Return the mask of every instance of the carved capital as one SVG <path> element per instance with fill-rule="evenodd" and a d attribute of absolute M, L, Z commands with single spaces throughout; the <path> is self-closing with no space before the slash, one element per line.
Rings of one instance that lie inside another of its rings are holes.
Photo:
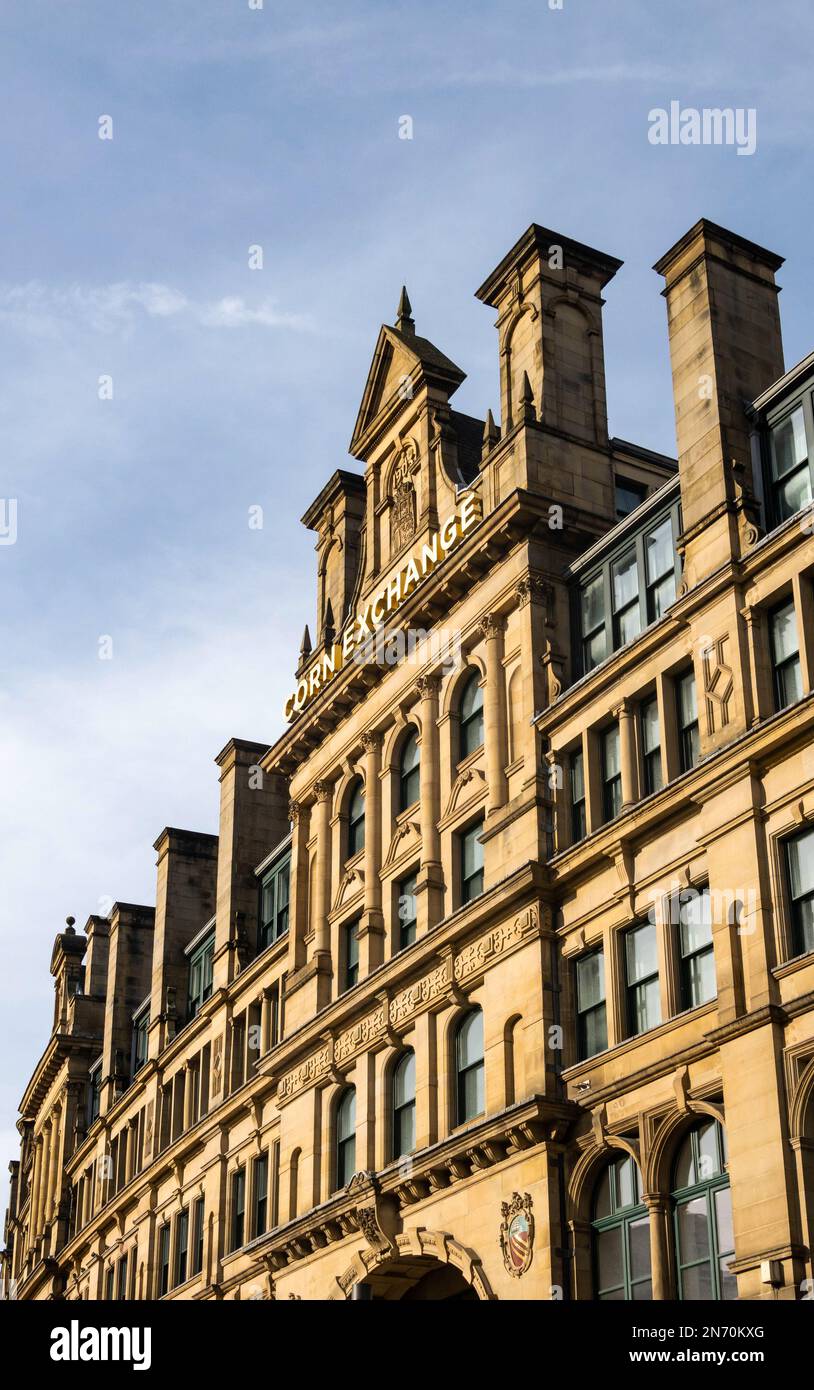
<path fill-rule="evenodd" d="M 381 733 L 374 731 L 367 731 L 361 734 L 360 741 L 364 750 L 368 754 L 377 753 L 381 751 L 383 739 Z"/>
<path fill-rule="evenodd" d="M 314 792 L 318 802 L 323 803 L 330 801 L 333 794 L 333 786 L 331 782 L 324 780 L 319 780 L 314 785 Z"/>
<path fill-rule="evenodd" d="M 482 636 L 487 640 L 498 637 L 505 632 L 506 626 L 506 620 L 501 614 L 487 614 L 482 617 L 479 625 Z"/>
<path fill-rule="evenodd" d="M 416 687 L 422 700 L 437 699 L 440 693 L 440 677 L 432 675 L 421 675 L 416 682 Z"/>
<path fill-rule="evenodd" d="M 291 800 L 288 807 L 288 814 L 290 822 L 294 825 L 298 824 L 301 816 L 307 809 L 299 802 Z"/>

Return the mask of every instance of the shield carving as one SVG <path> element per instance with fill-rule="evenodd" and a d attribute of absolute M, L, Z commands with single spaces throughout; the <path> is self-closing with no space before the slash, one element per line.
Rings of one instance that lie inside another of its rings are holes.
<path fill-rule="evenodd" d="M 501 1210 L 502 1219 L 500 1231 L 500 1241 L 505 1267 L 512 1277 L 521 1277 L 529 1268 L 533 1258 L 534 1220 L 532 1213 L 532 1199 L 528 1193 L 522 1195 L 514 1192 L 510 1203 L 502 1203 Z"/>

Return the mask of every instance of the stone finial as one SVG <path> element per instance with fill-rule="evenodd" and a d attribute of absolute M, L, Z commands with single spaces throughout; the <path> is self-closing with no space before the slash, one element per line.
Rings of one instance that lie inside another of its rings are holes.
<path fill-rule="evenodd" d="M 68 916 L 66 919 L 66 923 L 67 933 L 65 934 L 75 935 L 75 918 L 72 916 Z"/>
<path fill-rule="evenodd" d="M 396 324 L 395 325 L 398 331 L 406 334 L 414 334 L 415 328 L 410 301 L 407 293 L 406 286 L 402 286 L 397 312 Z"/>
<path fill-rule="evenodd" d="M 488 409 L 484 426 L 482 446 L 482 457 L 485 457 L 499 441 L 500 437 L 500 431 L 495 422 L 491 409 Z"/>
<path fill-rule="evenodd" d="M 330 647 L 333 643 L 336 631 L 332 604 L 329 598 L 326 604 L 324 613 L 323 628 L 323 642 L 326 647 Z"/>
<path fill-rule="evenodd" d="M 536 420 L 536 413 L 534 403 L 534 396 L 532 386 L 527 372 L 524 370 L 523 375 L 520 398 L 521 412 L 521 418 L 525 421 L 532 421 Z"/>
<path fill-rule="evenodd" d="M 308 624 L 306 624 L 304 630 L 299 654 L 301 664 L 305 661 L 312 651 L 312 643 Z"/>

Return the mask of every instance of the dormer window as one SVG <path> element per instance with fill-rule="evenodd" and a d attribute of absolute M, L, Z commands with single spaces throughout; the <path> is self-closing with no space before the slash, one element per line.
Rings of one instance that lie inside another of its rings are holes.
<path fill-rule="evenodd" d="M 213 967 L 215 936 L 214 927 L 190 952 L 189 971 L 188 1020 L 193 1019 L 200 1010 L 203 1004 L 212 995 L 213 979 Z"/>

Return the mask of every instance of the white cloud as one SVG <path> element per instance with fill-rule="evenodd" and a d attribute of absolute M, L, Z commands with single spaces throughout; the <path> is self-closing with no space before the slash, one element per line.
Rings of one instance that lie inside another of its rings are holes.
<path fill-rule="evenodd" d="M 207 328 L 232 328 L 241 327 L 282 328 L 298 332 L 313 332 L 314 326 L 310 316 L 280 311 L 274 299 L 264 298 L 252 303 L 239 296 L 194 300 L 168 284 L 149 282 L 119 282 L 96 286 L 78 284 L 58 288 L 33 279 L 25 284 L 0 286 L 0 321 L 20 331 L 40 336 L 57 333 L 63 326 L 78 324 L 98 333 L 121 333 L 133 328 L 140 317 L 165 319 L 184 318 Z"/>

